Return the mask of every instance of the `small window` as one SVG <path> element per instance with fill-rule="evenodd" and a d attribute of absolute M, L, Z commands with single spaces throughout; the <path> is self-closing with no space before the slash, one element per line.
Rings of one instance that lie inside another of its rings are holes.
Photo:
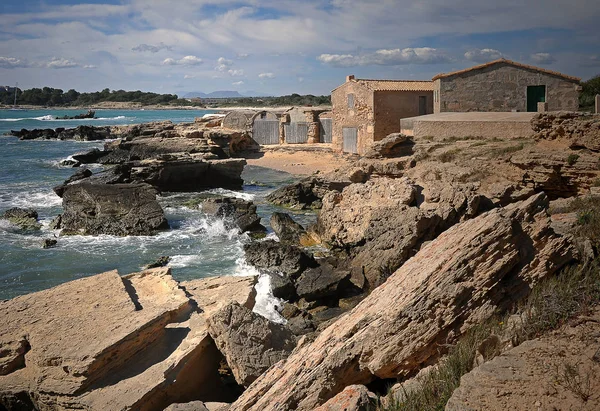
<path fill-rule="evenodd" d="M 353 107 L 354 109 L 354 94 L 351 93 L 347 95 L 348 101 L 348 108 L 352 109 Z"/>

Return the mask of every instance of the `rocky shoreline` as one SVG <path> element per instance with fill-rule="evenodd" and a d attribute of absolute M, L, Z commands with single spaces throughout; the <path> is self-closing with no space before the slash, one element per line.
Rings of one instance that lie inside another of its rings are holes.
<path fill-rule="evenodd" d="M 0 303 L 0 310 L 7 323 L 0 331 L 0 404 L 7 409 L 102 409 L 315 410 L 368 410 L 382 397 L 410 386 L 414 377 L 442 364 L 451 348 L 483 323 L 514 312 L 539 284 L 552 278 L 568 275 L 576 264 L 593 264 L 600 251 L 592 232 L 579 229 L 596 217 L 570 211 L 565 202 L 598 201 L 600 118 L 570 113 L 543 113 L 532 120 L 536 138 L 526 141 L 473 139 L 451 139 L 440 142 L 394 134 L 374 145 L 369 154 L 331 173 L 314 175 L 269 194 L 268 201 L 283 208 L 318 211 L 317 223 L 305 228 L 280 209 L 269 220 L 278 240 L 260 238 L 264 230 L 253 203 L 221 197 L 200 199 L 202 211 L 226 219 L 241 232 L 253 232 L 256 239 L 244 246 L 245 260 L 267 278 L 272 294 L 280 300 L 281 323 L 273 323 L 255 313 L 257 277 L 222 277 L 177 283 L 165 267 L 120 277 L 116 272 L 105 273 Z M 208 121 L 177 126 L 166 122 L 108 129 L 111 140 L 104 148 L 70 156 L 79 166 L 96 162 L 113 167 L 95 174 L 83 168 L 55 190 L 63 199 L 64 212 L 59 222 L 65 234 L 147 235 L 167 227 L 155 196 L 162 191 L 197 191 L 212 187 L 241 188 L 241 173 L 246 151 L 259 149 L 247 134 L 220 129 Z M 500 409 L 520 396 L 517 389 L 499 396 L 479 393 L 476 406 L 468 395 L 480 374 L 495 384 L 493 364 L 508 365 L 486 354 L 448 402 L 447 410 Z M 32 224 L 37 219 L 31 212 L 12 210 L 5 218 Z M 591 384 L 599 384 L 600 364 L 590 363 Z M 505 344 L 495 355 L 534 348 Z M 581 405 L 593 409 L 600 397 L 590 394 Z M 580 345 L 600 349 L 600 340 L 596 335 Z M 546 396 L 559 395 L 567 389 L 555 384 Z M 85 325 L 74 328 L 84 317 Z"/>

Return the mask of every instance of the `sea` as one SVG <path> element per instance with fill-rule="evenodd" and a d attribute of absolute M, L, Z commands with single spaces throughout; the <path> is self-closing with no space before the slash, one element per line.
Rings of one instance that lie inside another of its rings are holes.
<path fill-rule="evenodd" d="M 115 269 L 121 274 L 135 273 L 161 256 L 171 256 L 170 266 L 174 278 L 180 281 L 215 276 L 259 274 L 244 260 L 243 245 L 251 240 L 247 234 L 240 234 L 237 229 L 228 229 L 224 220 L 204 215 L 201 210 L 187 208 L 184 204 L 200 193 L 161 193 L 159 200 L 171 228 L 152 236 L 60 236 L 60 232 L 49 228 L 50 221 L 62 211 L 62 200 L 51 190 L 74 173 L 76 169 L 59 165 L 60 161 L 75 153 L 96 147 L 101 148 L 104 142 L 48 141 L 21 141 L 15 137 L 3 135 L 11 130 L 43 128 L 74 127 L 81 125 L 112 125 L 135 124 L 153 121 L 193 122 L 195 118 L 214 112 L 203 110 L 96 110 L 97 119 L 69 120 L 55 120 L 57 116 L 81 114 L 82 110 L 0 110 L 0 213 L 12 207 L 35 208 L 43 227 L 38 231 L 23 231 L 4 220 L 0 220 L 0 300 L 49 288 L 65 282 Z M 268 237 L 276 238 L 269 226 L 269 216 L 279 209 L 265 202 L 266 195 L 280 187 L 298 180 L 297 176 L 261 167 L 246 166 L 242 176 L 245 182 L 242 191 L 216 189 L 209 192 L 255 201 L 263 223 L 268 229 Z M 293 214 L 294 219 L 304 225 L 314 222 L 317 216 L 311 212 Z M 43 249 L 40 244 L 44 238 L 56 238 L 58 242 L 55 248 Z M 102 165 L 91 165 L 92 172 L 102 171 Z M 259 287 L 269 288 L 262 278 Z M 263 304 L 277 304 L 273 300 Z"/>

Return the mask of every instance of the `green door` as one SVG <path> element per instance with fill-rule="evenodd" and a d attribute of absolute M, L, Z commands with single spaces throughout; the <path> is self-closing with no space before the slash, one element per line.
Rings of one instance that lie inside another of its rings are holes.
<path fill-rule="evenodd" d="M 537 86 L 527 86 L 527 112 L 537 112 L 537 103 L 541 102 L 545 102 L 546 90 L 545 85 L 541 85 Z"/>

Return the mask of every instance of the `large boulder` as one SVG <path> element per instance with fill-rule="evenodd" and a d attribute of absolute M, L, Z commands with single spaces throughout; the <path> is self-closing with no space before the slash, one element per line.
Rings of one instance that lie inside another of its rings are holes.
<path fill-rule="evenodd" d="M 447 228 L 460 221 L 474 216 L 484 208 L 483 197 L 478 193 L 474 184 L 451 184 L 431 183 L 425 188 L 406 178 L 395 179 L 382 177 L 360 184 L 353 184 L 347 187 L 340 193 L 332 192 L 325 197 L 318 219 L 317 231 L 323 242 L 333 247 L 348 251 L 354 268 L 363 272 L 372 289 L 380 284 L 405 261 L 417 252 L 423 243 L 433 239 Z"/>
<path fill-rule="evenodd" d="M 73 234 L 92 235 L 105 234 L 121 236 L 132 235 L 150 235 L 159 230 L 168 228 L 168 223 L 164 216 L 164 212 L 156 199 L 156 192 L 151 186 L 144 184 L 94 184 L 82 182 L 84 183 L 68 185 L 65 189 L 63 195 L 63 206 L 64 212 L 61 220 L 62 234 Z"/>
<path fill-rule="evenodd" d="M 224 219 L 229 226 L 233 225 L 239 228 L 241 232 L 252 231 L 266 231 L 266 228 L 260 224 L 261 218 L 256 214 L 257 208 L 253 203 L 254 202 L 241 199 L 221 196 L 210 197 L 202 201 L 202 210 L 205 214 Z"/>
<path fill-rule="evenodd" d="M 59 185 L 54 187 L 53 190 L 59 197 L 62 197 L 67 186 L 72 183 L 88 178 L 92 176 L 92 171 L 86 168 L 81 168 L 75 172 L 72 176 Z"/>
<path fill-rule="evenodd" d="M 160 191 L 199 191 L 214 188 L 223 188 L 235 190 L 241 189 L 243 184 L 241 174 L 246 164 L 245 159 L 204 160 L 204 156 L 186 155 L 176 156 L 165 156 L 157 159 L 140 161 L 133 163 L 130 176 L 131 181 L 149 183 Z"/>
<path fill-rule="evenodd" d="M 282 243 L 296 244 L 300 243 L 301 238 L 306 235 L 306 230 L 301 225 L 294 221 L 290 215 L 286 213 L 274 212 L 270 219 L 270 223 L 271 227 Z"/>
<path fill-rule="evenodd" d="M 5 211 L 5 212 L 0 215 L 0 219 L 4 219 L 8 221 L 21 229 L 26 230 L 37 230 L 41 228 L 41 225 L 38 221 L 38 212 L 32 209 L 27 209 L 15 207 Z"/>
<path fill-rule="evenodd" d="M 414 143 L 408 136 L 398 133 L 392 133 L 382 140 L 378 141 L 371 145 L 365 156 L 367 158 L 393 157 L 406 156 L 412 155 Z"/>
<path fill-rule="evenodd" d="M 237 303 L 233 302 L 208 318 L 208 329 L 211 336 L 214 340 L 218 349 L 222 352 L 231 368 L 237 382 L 241 385 L 247 387 L 270 367 L 288 356 L 296 345 L 296 338 L 287 327 L 271 322 Z"/>
<path fill-rule="evenodd" d="M 297 278 L 303 271 L 309 268 L 319 266 L 313 257 L 307 254 L 299 248 L 294 246 L 282 244 L 273 240 L 265 240 L 265 241 L 249 243 L 244 246 L 246 262 L 260 269 L 275 271 L 293 279 Z"/>
<path fill-rule="evenodd" d="M 115 409 L 161 410 L 173 403 L 185 403 L 196 400 L 204 401 L 207 406 L 210 401 L 230 402 L 235 399 L 220 380 L 218 370 L 223 357 L 214 345 L 206 326 L 206 318 L 233 300 L 252 309 L 255 277 L 229 277 L 194 280 L 183 287 L 173 280 L 167 268 L 160 268 L 122 277 L 115 271 L 70 282 L 51 289 L 0 302 L 0 314 L 4 320 L 0 332 L 0 352 L 8 353 L 0 358 L 0 409 L 68 409 L 111 410 Z"/>
<path fill-rule="evenodd" d="M 352 385 L 347 387 L 340 393 L 322 405 L 314 409 L 314 411 L 369 411 L 373 409 L 377 399 L 376 395 L 368 390 L 364 385 Z"/>
<path fill-rule="evenodd" d="M 294 209 L 317 209 L 321 208 L 323 197 L 331 191 L 340 191 L 346 186 L 350 184 L 350 181 L 345 182 L 331 181 L 316 177 L 309 177 L 298 182 L 278 189 L 269 194 L 266 198 L 268 201 L 276 205 L 288 207 Z"/>
<path fill-rule="evenodd" d="M 444 351 L 439 349 L 469 329 L 495 314 L 511 307 L 529 292 L 535 283 L 558 270 L 573 258 L 573 249 L 565 238 L 556 235 L 550 228 L 550 220 L 546 212 L 547 198 L 541 193 L 523 202 L 492 210 L 478 217 L 456 225 L 425 246 L 386 281 L 353 309 L 324 330 L 314 342 L 298 347 L 288 359 L 272 368 L 252 384 L 232 406 L 232 410 L 261 410 L 277 404 L 277 409 L 313 410 L 352 384 L 367 384 L 376 379 L 403 379 L 416 373 L 422 365 L 434 362 Z"/>

